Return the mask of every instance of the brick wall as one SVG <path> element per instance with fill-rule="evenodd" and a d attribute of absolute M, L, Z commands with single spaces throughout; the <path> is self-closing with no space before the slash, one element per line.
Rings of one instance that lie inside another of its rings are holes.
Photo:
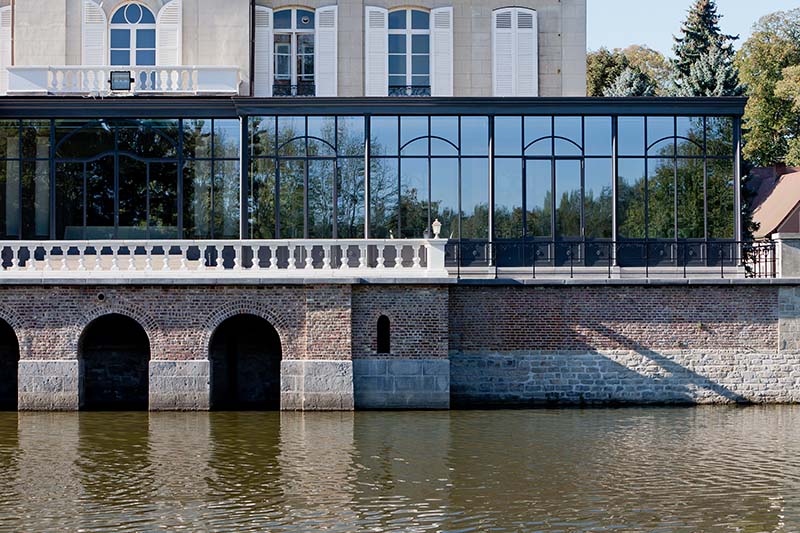
<path fill-rule="evenodd" d="M 650 286 L 558 287 L 460 287 L 450 289 L 450 352 L 542 350 L 596 351 L 600 350 L 715 349 L 776 350 L 778 346 L 778 288 L 767 286 L 698 286 L 654 287 Z"/>
<path fill-rule="evenodd" d="M 444 286 L 354 286 L 352 294 L 353 324 L 352 352 L 354 358 L 377 356 L 377 320 L 382 315 L 388 316 L 391 326 L 391 356 L 405 358 L 446 358 L 448 354 L 448 288 Z"/>

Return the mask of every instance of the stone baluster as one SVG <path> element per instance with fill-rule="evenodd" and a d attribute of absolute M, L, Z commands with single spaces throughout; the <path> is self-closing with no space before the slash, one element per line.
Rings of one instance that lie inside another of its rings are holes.
<path fill-rule="evenodd" d="M 62 246 L 61 249 L 62 255 L 61 253 L 60 270 L 63 271 L 69 271 L 68 264 L 68 258 L 69 246 Z"/>
<path fill-rule="evenodd" d="M 385 267 L 384 262 L 385 264 L 385 259 L 384 255 L 385 245 L 381 244 L 376 246 L 377 250 L 377 269 L 384 269 Z"/>
<path fill-rule="evenodd" d="M 187 261 L 188 255 L 189 245 L 181 245 L 180 248 L 181 254 L 179 270 L 182 272 L 185 272 L 189 270 Z"/>
<path fill-rule="evenodd" d="M 296 270 L 296 259 L 295 254 L 296 246 L 291 243 L 288 247 L 289 256 L 288 261 L 288 265 L 287 270 Z"/>
<path fill-rule="evenodd" d="M 129 254 L 128 261 L 128 271 L 136 271 L 136 256 L 135 254 L 136 250 L 136 246 L 129 246 L 128 249 Z"/>
<path fill-rule="evenodd" d="M 251 247 L 252 253 L 252 263 L 251 270 L 262 270 L 260 262 L 260 255 L 261 245 L 254 245 Z"/>
<path fill-rule="evenodd" d="M 323 270 L 331 270 L 331 263 L 334 256 L 335 251 L 335 245 L 332 244 L 327 247 L 327 254 L 324 245 L 322 248 L 323 257 L 322 266 Z"/>
<path fill-rule="evenodd" d="M 207 268 L 206 260 L 207 262 L 207 252 L 208 246 L 205 244 L 201 244 L 199 247 L 199 260 L 198 271 L 205 271 Z"/>
<path fill-rule="evenodd" d="M 36 244 L 28 247 L 29 256 L 26 263 L 26 267 L 27 271 L 31 272 L 36 270 L 35 262 L 36 260 L 35 256 L 37 248 Z"/>
<path fill-rule="evenodd" d="M 102 268 L 102 246 L 94 246 L 95 253 L 94 270 L 99 272 Z"/>
<path fill-rule="evenodd" d="M 46 245 L 43 247 L 44 253 L 43 257 L 44 263 L 44 271 L 53 271 L 51 261 L 53 245 Z"/>
<path fill-rule="evenodd" d="M 413 247 L 412 245 L 413 253 L 413 264 L 412 268 L 415 269 L 420 269 L 421 267 L 420 246 L 418 245 L 414 245 Z"/>
<path fill-rule="evenodd" d="M 170 262 L 170 255 L 171 247 L 168 245 L 162 245 L 163 256 L 162 267 L 162 271 L 168 272 L 171 271 Z"/>
<path fill-rule="evenodd" d="M 278 270 L 278 251 L 279 247 L 275 245 L 271 245 L 269 248 L 270 249 L 270 253 L 269 270 Z"/>
<path fill-rule="evenodd" d="M 243 248 L 241 245 L 233 246 L 234 257 L 233 258 L 233 270 L 237 271 L 241 270 L 243 266 L 242 258 Z"/>
<path fill-rule="evenodd" d="M 152 256 L 153 250 L 153 245 L 148 244 L 144 246 L 145 256 L 145 272 L 152 272 L 153 270 Z"/>
<path fill-rule="evenodd" d="M 119 250 L 120 247 L 117 245 L 113 245 L 111 246 L 112 256 L 112 263 L 111 270 L 114 271 L 119 271 L 119 264 L 118 260 Z"/>
<path fill-rule="evenodd" d="M 342 258 L 341 256 L 341 262 L 340 269 L 345 270 L 350 269 L 349 260 L 349 251 L 350 247 L 346 243 L 340 246 Z"/>
<path fill-rule="evenodd" d="M 363 270 L 367 268 L 368 262 L 368 245 L 359 245 L 359 253 L 360 251 L 359 260 L 359 269 Z"/>
<path fill-rule="evenodd" d="M 224 249 L 224 245 L 215 245 L 215 251 L 217 252 L 215 270 L 220 271 L 225 271 L 223 253 Z"/>
<path fill-rule="evenodd" d="M 7 270 L 14 271 L 18 270 L 19 266 L 18 267 L 20 252 L 20 247 L 21 246 L 17 245 L 10 246 L 11 251 L 10 266 Z"/>
<path fill-rule="evenodd" d="M 404 247 L 402 244 L 392 244 L 395 250 L 395 261 L 394 268 L 399 270 L 404 268 L 403 263 L 403 259 L 402 255 Z"/>
<path fill-rule="evenodd" d="M 313 270 L 313 259 L 312 254 L 313 250 L 313 246 L 306 245 L 304 248 L 306 253 L 305 264 L 305 270 Z"/>
<path fill-rule="evenodd" d="M 78 271 L 82 272 L 87 270 L 86 263 L 86 255 L 87 245 L 80 245 L 76 247 L 78 254 Z"/>

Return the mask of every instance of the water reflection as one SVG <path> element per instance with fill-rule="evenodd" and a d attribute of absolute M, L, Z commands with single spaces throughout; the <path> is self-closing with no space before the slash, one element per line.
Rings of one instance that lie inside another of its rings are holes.
<path fill-rule="evenodd" d="M 800 407 L 726 408 L 396 413 L 166 413 L 0 414 L 0 530 L 141 531 L 160 529 L 196 531 L 532 531 L 662 530 L 667 531 L 771 531 L 800 529 Z"/>

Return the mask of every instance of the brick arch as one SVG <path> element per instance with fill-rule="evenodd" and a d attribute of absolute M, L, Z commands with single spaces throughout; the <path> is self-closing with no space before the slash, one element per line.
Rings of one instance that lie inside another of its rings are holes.
<path fill-rule="evenodd" d="M 80 323 L 75 326 L 74 330 L 70 336 L 70 351 L 79 357 L 80 342 L 88 326 L 95 320 L 104 316 L 115 314 L 121 315 L 129 318 L 135 321 L 144 331 L 147 337 L 151 356 L 158 341 L 158 328 L 156 320 L 147 312 L 135 305 L 124 302 L 117 302 L 111 301 L 97 306 L 86 312 L 81 315 Z"/>
<path fill-rule="evenodd" d="M 221 324 L 228 319 L 240 315 L 251 315 L 264 319 L 275 329 L 278 334 L 281 345 L 281 350 L 285 357 L 288 348 L 296 348 L 297 340 L 297 335 L 290 333 L 293 329 L 299 331 L 303 326 L 299 324 L 291 325 L 287 319 L 277 314 L 271 309 L 263 305 L 243 302 L 236 302 L 219 308 L 211 314 L 202 330 L 202 340 L 201 344 L 204 356 L 209 356 L 212 337 Z"/>
<path fill-rule="evenodd" d="M 0 320 L 4 321 L 11 327 L 16 337 L 20 359 L 22 359 L 23 353 L 29 351 L 30 347 L 30 339 L 25 324 L 18 314 L 4 306 L 0 306 Z"/>

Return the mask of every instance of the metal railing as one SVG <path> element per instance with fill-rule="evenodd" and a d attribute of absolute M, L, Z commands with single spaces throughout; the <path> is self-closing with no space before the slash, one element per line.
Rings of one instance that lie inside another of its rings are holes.
<path fill-rule="evenodd" d="M 776 248 L 774 242 L 730 241 L 654 241 L 650 240 L 598 241 L 506 240 L 493 242 L 481 241 L 448 242 L 445 255 L 446 264 L 459 277 L 488 275 L 498 278 L 508 275 L 512 277 L 551 278 L 600 277 L 611 278 L 688 278 L 692 277 L 711 278 L 739 277 L 744 278 L 776 278 Z"/>
<path fill-rule="evenodd" d="M 2 264 L 0 279 L 61 278 L 224 278 L 254 278 L 287 277 L 316 278 L 347 277 L 383 278 L 445 277 L 449 275 L 444 263 L 445 240 L 398 239 L 394 240 L 281 240 L 259 241 L 254 240 L 164 241 L 46 241 L 38 242 L 20 241 L 0 243 L 0 257 Z"/>
<path fill-rule="evenodd" d="M 315 96 L 315 83 L 301 83 L 296 85 L 284 84 L 273 84 L 273 97 L 311 97 Z"/>
<path fill-rule="evenodd" d="M 388 89 L 388 96 L 393 97 L 431 97 L 431 86 L 424 86 L 420 85 L 416 86 L 399 86 L 391 85 Z"/>

